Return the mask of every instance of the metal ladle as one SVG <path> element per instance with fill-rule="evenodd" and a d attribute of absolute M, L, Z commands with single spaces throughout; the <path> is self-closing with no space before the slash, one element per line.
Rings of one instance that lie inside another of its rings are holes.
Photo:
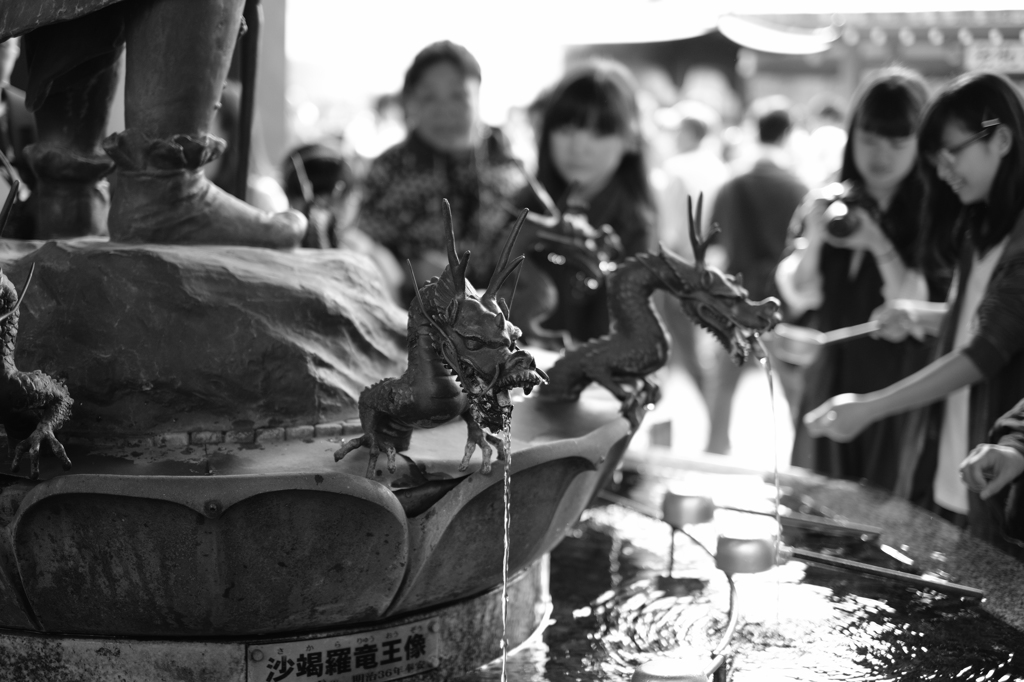
<path fill-rule="evenodd" d="M 921 589 L 928 589 L 947 594 L 976 599 L 984 598 L 984 590 L 943 580 L 929 578 L 865 563 L 823 554 L 800 548 L 782 547 L 774 535 L 734 537 L 719 536 L 715 558 L 716 566 L 727 574 L 760 572 L 785 562 L 792 558 L 809 563 L 821 564 L 862 574 L 890 579 Z M 669 513 L 660 513 L 634 501 L 602 491 L 600 497 L 637 512 L 663 521 L 676 530 L 685 531 L 681 526 L 707 522 L 716 507 L 710 498 L 668 493 L 663 505 Z M 846 524 L 831 522 L 836 530 Z"/>
<path fill-rule="evenodd" d="M 802 326 L 780 323 L 770 332 L 761 337 L 769 352 L 776 358 L 784 362 L 802 367 L 812 364 L 820 354 L 822 347 L 867 336 L 880 330 L 881 326 L 879 321 L 873 320 L 864 323 L 825 332 Z"/>

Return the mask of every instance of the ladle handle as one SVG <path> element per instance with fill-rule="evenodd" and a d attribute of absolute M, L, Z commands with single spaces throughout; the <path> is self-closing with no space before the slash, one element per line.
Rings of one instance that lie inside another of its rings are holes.
<path fill-rule="evenodd" d="M 869 335 L 882 329 L 880 320 L 872 320 L 867 322 L 843 328 L 837 329 L 824 333 L 823 345 L 846 341 Z"/>
<path fill-rule="evenodd" d="M 878 537 L 883 533 L 883 529 L 873 526 L 843 521 L 838 521 L 818 516 L 793 513 L 795 514 L 780 515 L 780 522 L 784 528 L 795 528 L 816 531 L 828 534 L 842 534 L 847 535 L 852 534 Z"/>
<path fill-rule="evenodd" d="M 817 531 L 833 535 L 838 534 L 848 535 L 852 534 L 879 537 L 884 532 L 882 528 L 845 521 L 838 521 L 820 516 L 797 513 L 779 515 L 779 521 L 782 527 Z M 718 505 L 717 509 L 753 514 L 775 518 L 775 512 L 746 509 L 737 507 Z"/>
<path fill-rule="evenodd" d="M 859 573 L 888 578 L 924 589 L 929 589 L 952 595 L 980 599 L 984 598 L 984 591 L 979 589 L 946 581 L 934 580 L 896 570 L 886 568 L 833 556 L 826 555 L 800 548 L 791 548 L 792 557 L 803 561 L 835 567 Z"/>

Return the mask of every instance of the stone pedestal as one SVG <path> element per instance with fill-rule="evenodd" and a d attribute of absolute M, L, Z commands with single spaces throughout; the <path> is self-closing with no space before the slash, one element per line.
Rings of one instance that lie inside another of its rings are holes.
<path fill-rule="evenodd" d="M 62 435 L 97 439 L 295 427 L 335 422 L 355 416 L 357 399 L 363 387 L 384 377 L 402 373 L 406 364 L 405 311 L 391 304 L 369 259 L 341 251 L 302 249 L 288 252 L 242 247 L 127 245 L 87 239 L 55 242 L 0 242 L 0 267 L 21 292 L 33 264 L 36 272 L 21 308 L 16 360 L 21 370 L 39 369 L 65 379 L 75 403 Z"/>

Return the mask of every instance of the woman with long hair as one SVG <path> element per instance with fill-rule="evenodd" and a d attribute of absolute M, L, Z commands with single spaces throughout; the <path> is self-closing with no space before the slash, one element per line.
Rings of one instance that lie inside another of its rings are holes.
<path fill-rule="evenodd" d="M 653 240 L 656 216 L 646 161 L 634 77 L 624 65 L 610 60 L 594 60 L 572 68 L 544 98 L 540 123 L 537 178 L 548 195 L 556 200 L 558 210 L 582 213 L 591 227 L 610 226 L 622 244 L 620 259 L 647 249 Z M 558 306 L 546 325 L 554 329 L 567 330 L 575 339 L 584 340 L 607 332 L 606 298 L 600 293 L 588 292 L 567 278 L 556 282 L 559 295 Z M 517 198 L 518 206 L 544 212 L 551 201 L 542 200 L 534 189 L 528 188 Z"/>
<path fill-rule="evenodd" d="M 904 299 L 928 300 L 929 282 L 920 264 L 917 246 L 921 234 L 919 216 L 924 187 L 917 166 L 917 128 L 927 101 L 927 87 L 919 73 L 903 68 L 887 68 L 867 78 L 854 98 L 840 178 L 844 188 L 837 200 L 845 203 L 850 211 L 845 221 L 830 222 L 829 217 L 836 209 L 836 192 L 829 190 L 812 193 L 794 218 L 795 247 L 775 273 L 779 288 L 793 318 L 808 310 L 808 317 L 819 330 L 828 331 L 867 322 L 883 303 Z M 820 356 L 807 370 L 800 415 L 837 393 L 870 391 L 886 386 L 920 368 L 927 360 L 927 347 L 913 337 L 894 343 L 882 339 L 864 338 L 822 349 Z M 891 490 L 897 475 L 897 448 L 905 421 L 896 417 L 880 422 L 846 444 L 813 439 L 800 422 L 797 426 L 792 462 L 832 476 L 865 481 Z"/>

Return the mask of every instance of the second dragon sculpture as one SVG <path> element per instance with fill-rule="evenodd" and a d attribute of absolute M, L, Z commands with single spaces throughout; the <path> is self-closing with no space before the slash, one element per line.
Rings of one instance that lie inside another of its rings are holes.
<path fill-rule="evenodd" d="M 414 428 L 434 428 L 460 416 L 468 426 L 468 437 L 460 469 L 465 471 L 476 448 L 480 448 L 483 460 L 481 470 L 485 474 L 491 471 L 492 444 L 497 448 L 499 458 L 505 458 L 506 442 L 492 434 L 509 430 L 512 408 L 509 392 L 518 387 L 528 393 L 547 378 L 529 353 L 516 347 L 522 332 L 510 322 L 508 304 L 496 294 L 506 280 L 520 269 L 523 256 L 509 262 L 512 249 L 526 216 L 526 210 L 518 218 L 504 246 L 486 290 L 480 295 L 465 278 L 470 252 L 457 256 L 450 205 L 443 201 L 448 265 L 439 277 L 432 278 L 419 288 L 409 310 L 408 335 L 409 362 L 406 372 L 398 378 L 387 378 L 365 389 L 359 397 L 359 413 L 364 435 L 346 442 L 335 453 L 336 462 L 364 445 L 370 450 L 366 477 L 374 477 L 378 455 L 386 454 L 389 471 L 396 471 L 395 455 L 408 449 Z"/>
<path fill-rule="evenodd" d="M 684 311 L 695 323 L 711 332 L 729 351 L 736 362 L 742 365 L 750 351 L 750 336 L 770 330 L 780 319 L 778 300 L 771 298 L 757 303 L 749 300 L 745 289 L 730 276 L 703 262 L 708 240 L 699 236 L 697 226 L 701 224 L 702 199 L 698 198 L 696 216 L 690 205 L 689 228 L 694 257 L 692 265 L 663 247 L 658 254 L 640 253 L 627 259 L 608 279 L 610 332 L 569 351 L 550 369 L 550 381 L 541 389 L 541 397 L 556 402 L 575 402 L 584 388 L 594 382 L 606 388 L 622 401 L 624 414 L 630 415 L 637 404 L 657 402 L 659 390 L 646 378 L 667 363 L 669 346 L 667 334 L 649 298 L 655 289 L 663 289 L 679 301 Z"/>

